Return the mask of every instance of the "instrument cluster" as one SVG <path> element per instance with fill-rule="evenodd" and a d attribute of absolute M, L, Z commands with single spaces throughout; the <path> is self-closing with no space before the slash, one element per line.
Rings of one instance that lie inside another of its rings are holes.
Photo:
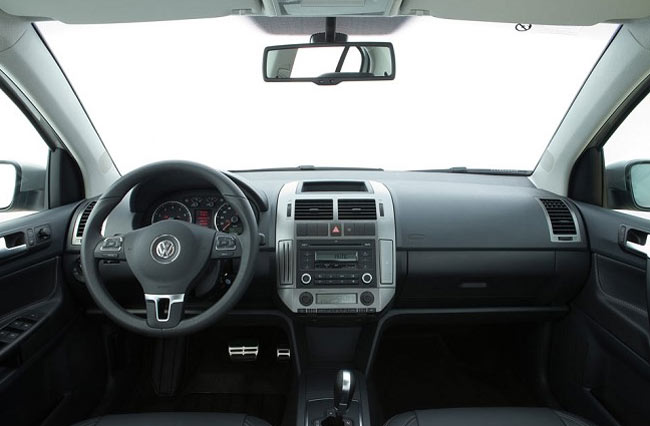
<path fill-rule="evenodd" d="M 240 219 L 238 212 L 216 191 L 201 191 L 197 192 L 186 192 L 173 194 L 157 201 L 149 210 L 149 224 L 164 220 L 179 220 L 218 230 L 222 232 L 239 234 L 243 233 L 243 224 Z"/>

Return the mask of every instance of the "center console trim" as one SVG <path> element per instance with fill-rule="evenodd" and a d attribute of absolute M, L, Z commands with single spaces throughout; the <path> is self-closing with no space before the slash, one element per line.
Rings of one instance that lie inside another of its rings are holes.
<path fill-rule="evenodd" d="M 370 313 L 382 311 L 394 297 L 396 284 L 396 235 L 393 202 L 389 190 L 382 183 L 367 180 L 366 185 L 370 190 L 366 192 L 299 192 L 304 181 L 294 181 L 284 185 L 279 194 L 277 206 L 276 239 L 277 274 L 277 289 L 279 298 L 294 313 L 314 314 L 329 313 L 339 314 Z M 374 241 L 376 276 L 372 277 L 372 285 L 364 286 L 333 286 L 329 288 L 322 286 L 306 288 L 300 284 L 300 277 L 298 273 L 298 245 L 300 241 L 319 239 L 330 244 L 338 240 L 342 241 L 369 240 Z M 333 203 L 333 218 L 329 220 L 313 220 L 312 223 L 355 223 L 363 221 L 338 219 L 338 200 L 353 199 L 357 200 L 366 199 L 375 200 L 378 212 L 375 224 L 375 235 L 354 237 L 310 236 L 304 239 L 297 235 L 297 223 L 303 222 L 295 220 L 295 200 L 311 200 L 331 199 Z M 318 295 L 328 295 L 354 292 L 357 296 L 357 304 L 320 304 L 312 303 L 307 306 L 302 305 L 300 299 L 302 293 L 310 293 L 314 302 Z M 365 302 L 372 300 L 372 303 L 361 304 L 361 293 L 370 293 L 365 295 Z"/>

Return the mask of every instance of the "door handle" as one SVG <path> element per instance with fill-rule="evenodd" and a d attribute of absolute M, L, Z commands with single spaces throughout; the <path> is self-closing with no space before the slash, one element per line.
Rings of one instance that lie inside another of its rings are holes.
<path fill-rule="evenodd" d="M 619 234 L 618 238 L 619 244 L 622 248 L 630 252 L 650 258 L 650 241 L 649 232 L 633 228 L 629 228 L 625 225 L 621 225 L 619 229 Z"/>
<path fill-rule="evenodd" d="M 7 247 L 7 242 L 5 237 L 0 237 L 0 259 L 7 258 L 21 253 L 27 251 L 27 245 L 28 244 L 24 243 L 10 247 Z"/>
<path fill-rule="evenodd" d="M 650 245 L 647 239 L 645 244 L 642 244 L 627 240 L 625 243 L 625 247 L 631 251 L 638 252 L 636 253 L 647 255 L 645 256 L 650 257 Z"/>

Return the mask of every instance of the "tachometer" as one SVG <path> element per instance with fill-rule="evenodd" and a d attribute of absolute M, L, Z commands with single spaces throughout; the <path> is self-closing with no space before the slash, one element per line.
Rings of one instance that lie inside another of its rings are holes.
<path fill-rule="evenodd" d="M 151 222 L 153 223 L 165 220 L 179 220 L 192 223 L 192 216 L 188 207 L 181 203 L 176 201 L 167 201 L 158 206 L 153 213 Z"/>
<path fill-rule="evenodd" d="M 229 203 L 224 203 L 217 212 L 215 216 L 215 228 L 220 231 L 223 232 L 241 234 L 243 231 L 243 226 L 237 213 Z"/>

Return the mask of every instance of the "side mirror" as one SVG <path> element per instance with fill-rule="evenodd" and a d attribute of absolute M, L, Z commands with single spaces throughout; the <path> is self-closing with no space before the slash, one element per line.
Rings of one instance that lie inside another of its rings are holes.
<path fill-rule="evenodd" d="M 613 164 L 607 167 L 606 172 L 608 203 L 610 208 L 646 211 L 650 211 L 650 160 L 635 160 L 627 162 L 621 162 Z"/>
<path fill-rule="evenodd" d="M 19 190 L 19 175 L 17 164 L 6 162 L 0 162 L 0 211 L 10 211 Z"/>
<path fill-rule="evenodd" d="M 14 162 L 4 161 L 0 161 L 0 212 L 13 211 L 35 211 L 40 210 L 44 207 L 45 184 L 45 170 L 34 166 L 22 165 Z"/>

